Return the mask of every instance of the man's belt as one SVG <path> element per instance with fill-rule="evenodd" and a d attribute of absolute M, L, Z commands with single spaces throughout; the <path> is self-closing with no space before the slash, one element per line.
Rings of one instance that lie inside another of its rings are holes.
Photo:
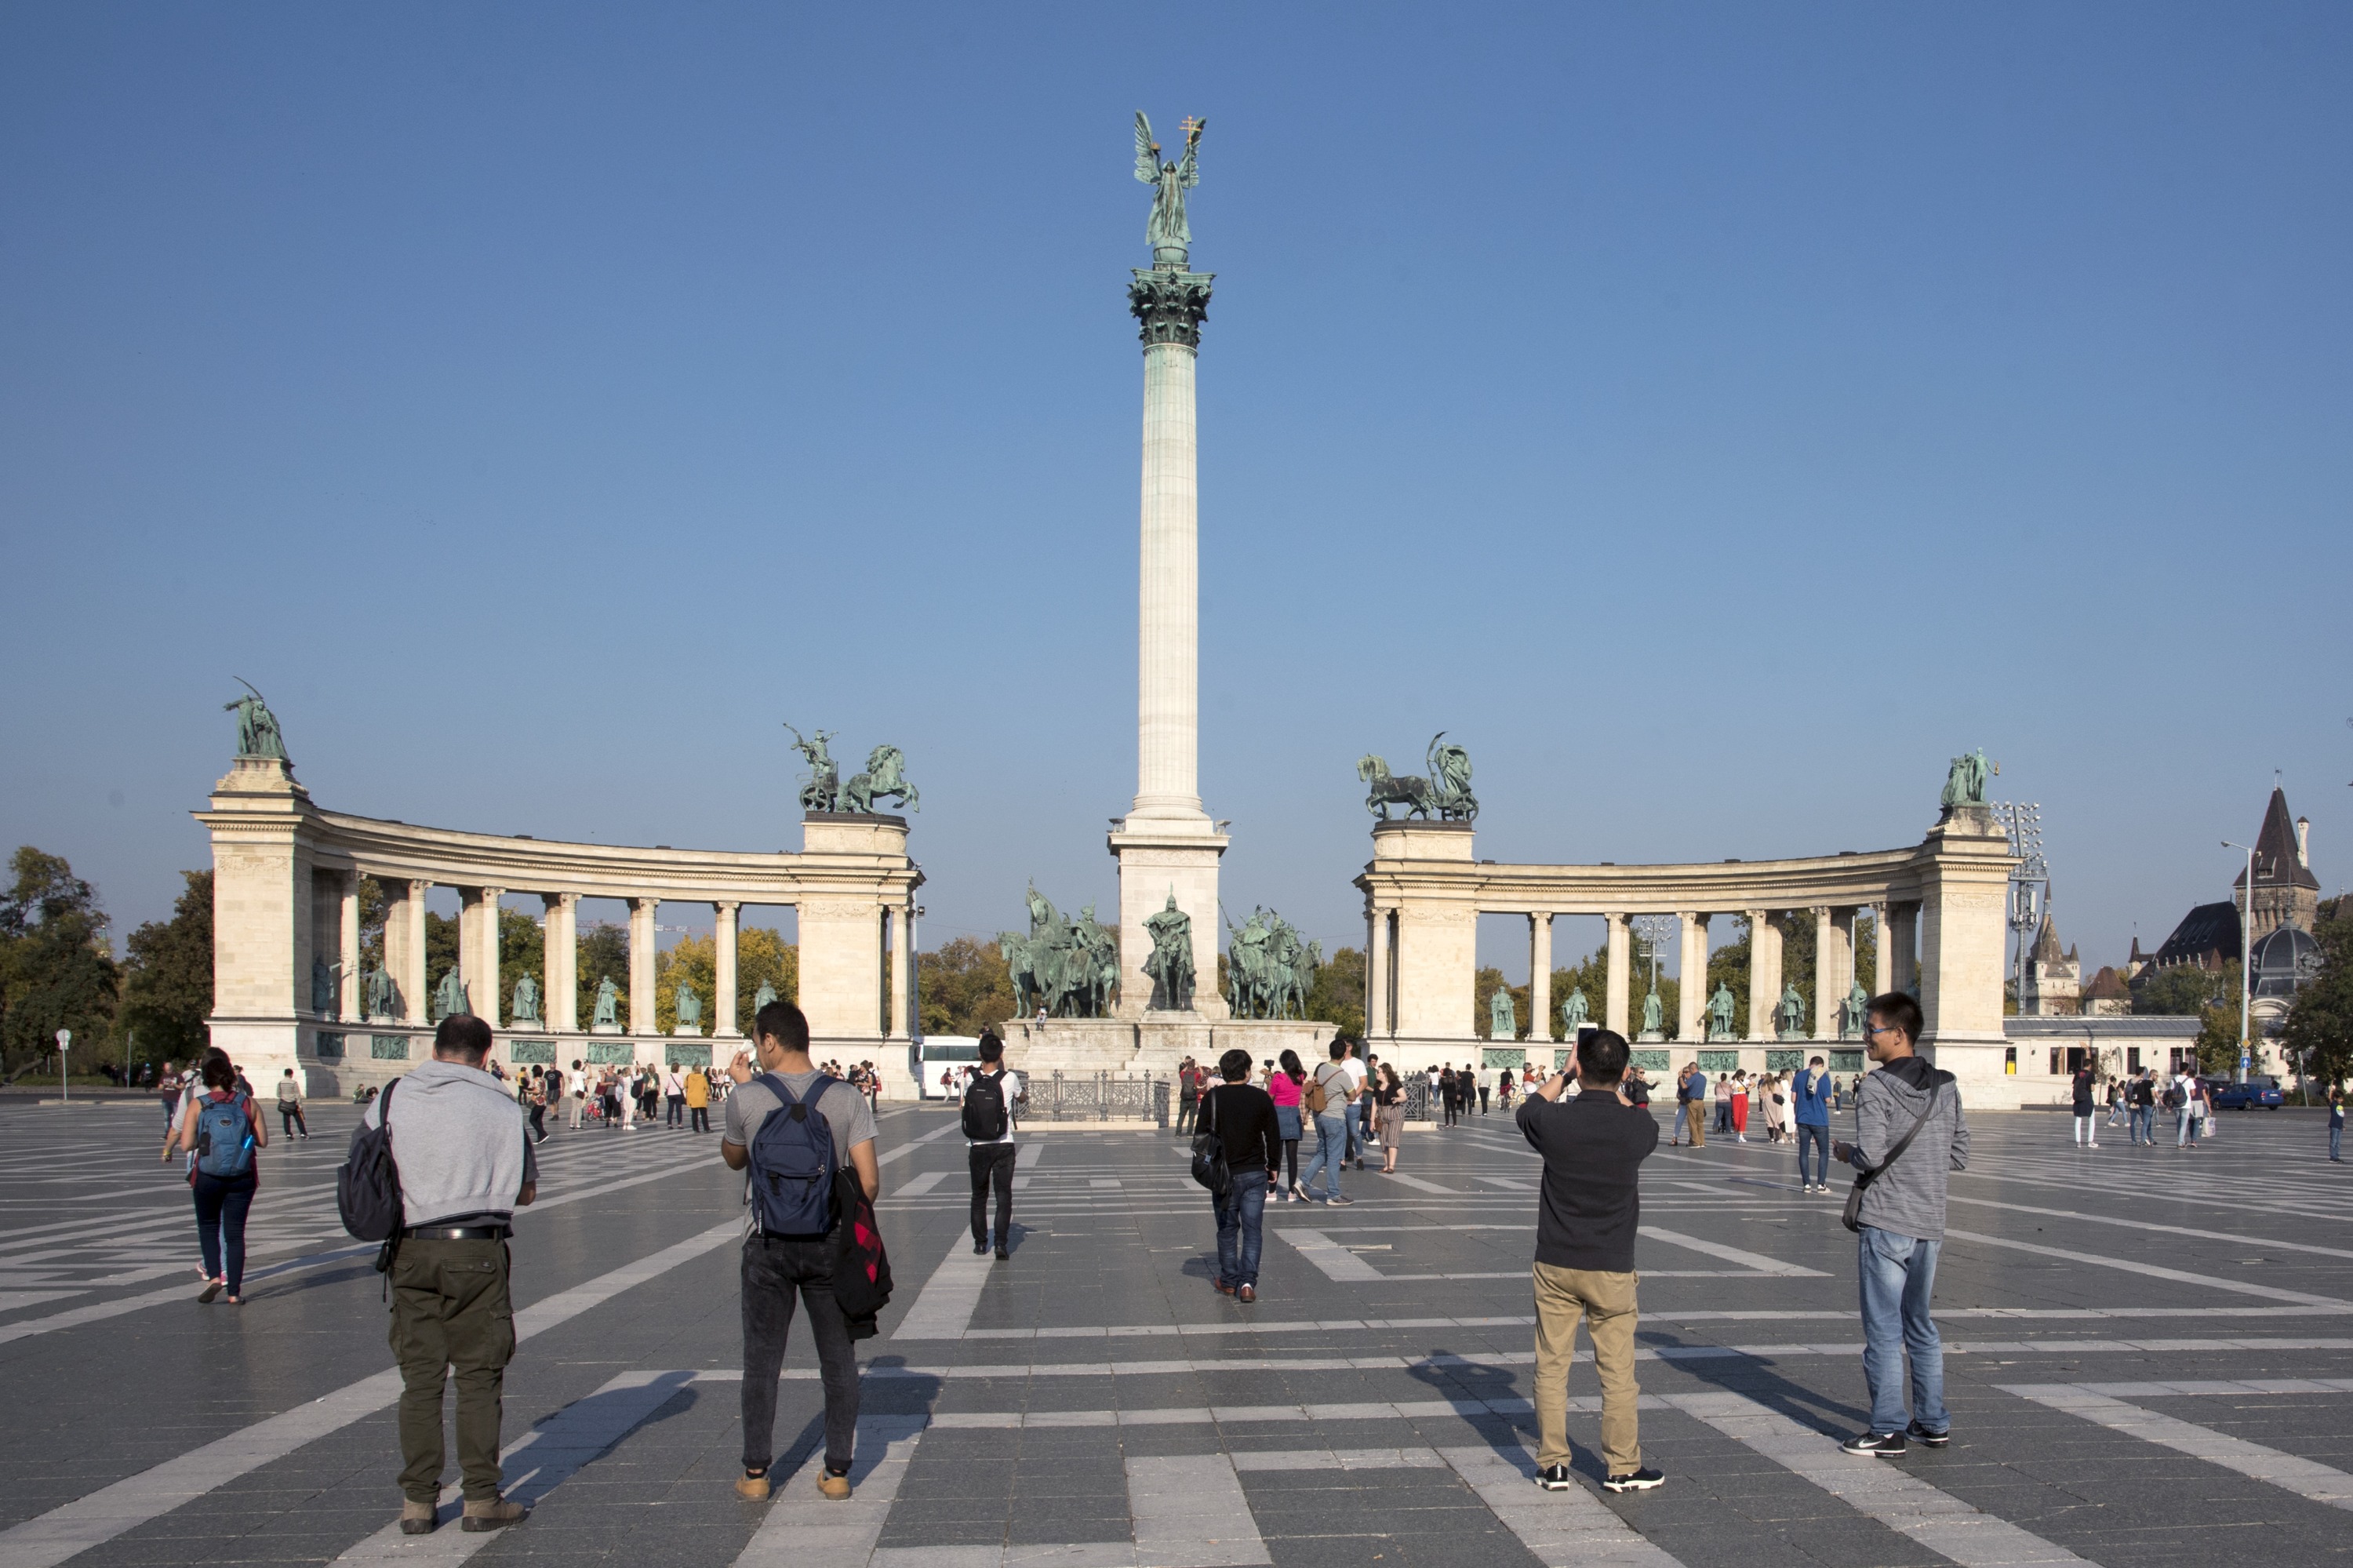
<path fill-rule="evenodd" d="M 407 1226 L 400 1233 L 403 1239 L 458 1241 L 470 1240 L 504 1240 L 511 1236 L 511 1228 L 505 1225 Z"/>

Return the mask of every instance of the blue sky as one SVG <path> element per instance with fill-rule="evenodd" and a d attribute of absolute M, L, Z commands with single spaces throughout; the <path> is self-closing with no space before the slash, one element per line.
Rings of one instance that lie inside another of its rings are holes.
<path fill-rule="evenodd" d="M 786 721 L 903 747 L 921 788 L 927 939 L 1015 924 L 1028 877 L 1065 905 L 1112 897 L 1102 830 L 1132 795 L 1138 350 L 1122 296 L 1150 197 L 1130 176 L 1129 117 L 1207 116 L 1194 261 L 1220 277 L 1200 361 L 1204 796 L 1233 826 L 1225 901 L 1276 905 L 1329 944 L 1362 939 L 1354 876 L 1369 853 L 1356 757 L 1414 762 L 1441 727 L 1475 759 L 1482 856 L 1554 861 L 1762 858 L 1916 841 L 1953 752 L 1981 745 L 2003 765 L 1996 793 L 2043 804 L 2063 933 L 2101 963 L 2223 890 L 2279 768 L 2331 893 L 2353 863 L 2348 673 L 2353 11 L 2336 5 L 1270 7 L 428 6 L 89 6 L 0 11 L 0 524 L 12 609 L 0 835 L 69 855 L 126 926 L 159 915 L 206 846 L 188 816 L 227 762 L 236 675 L 269 694 L 313 794 L 332 808 L 491 832 L 750 849 L 797 845 Z M 1508 922 L 1489 921 L 1492 955 L 1524 970 Z"/>

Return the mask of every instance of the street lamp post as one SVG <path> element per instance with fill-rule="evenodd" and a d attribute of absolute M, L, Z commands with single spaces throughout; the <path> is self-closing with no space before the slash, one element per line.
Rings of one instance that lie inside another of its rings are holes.
<path fill-rule="evenodd" d="M 2251 1051 L 2250 1023 L 2252 975 L 2251 970 L 2252 914 L 2254 853 L 2253 848 L 2223 840 L 2221 847 L 2242 850 L 2245 854 L 2244 893 L 2242 896 L 2242 932 L 2241 1034 L 2236 1082 L 2244 1085 L 2250 1062 Z"/>
<path fill-rule="evenodd" d="M 59 1028 L 55 1034 L 60 1055 L 61 1097 L 69 1103 L 69 1078 L 67 1064 L 71 1040 L 71 1031 L 67 1028 Z"/>

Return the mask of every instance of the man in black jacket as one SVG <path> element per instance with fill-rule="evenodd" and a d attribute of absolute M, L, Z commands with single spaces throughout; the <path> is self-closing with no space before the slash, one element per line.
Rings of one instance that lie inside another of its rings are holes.
<path fill-rule="evenodd" d="M 1535 1404 L 1539 1431 L 1538 1485 L 1556 1491 L 1572 1487 L 1566 1422 L 1568 1378 L 1578 1321 L 1588 1324 L 1603 1393 L 1602 1436 L 1605 1489 L 1616 1492 L 1648 1489 L 1662 1484 L 1662 1473 L 1642 1466 L 1639 1441 L 1634 1338 L 1638 1318 L 1634 1253 L 1639 1223 L 1639 1166 L 1657 1146 L 1657 1123 L 1649 1109 L 1634 1106 L 1622 1086 L 1629 1056 L 1627 1041 L 1613 1031 L 1583 1033 L 1575 1052 L 1581 1092 L 1562 1104 L 1568 1075 L 1562 1071 L 1522 1104 L 1514 1119 L 1544 1161 L 1537 1243 L 1533 1270 L 1536 1314 Z"/>
<path fill-rule="evenodd" d="M 1221 1294 L 1235 1295 L 1241 1303 L 1253 1303 L 1261 1250 L 1263 1213 L 1271 1170 L 1275 1170 L 1282 1139 L 1271 1095 L 1248 1082 L 1252 1062 L 1248 1052 L 1238 1047 L 1222 1054 L 1219 1065 L 1224 1083 L 1203 1093 L 1198 1116 L 1198 1131 L 1219 1136 L 1231 1177 L 1226 1194 L 1213 1195 L 1220 1264 L 1215 1286 Z"/>

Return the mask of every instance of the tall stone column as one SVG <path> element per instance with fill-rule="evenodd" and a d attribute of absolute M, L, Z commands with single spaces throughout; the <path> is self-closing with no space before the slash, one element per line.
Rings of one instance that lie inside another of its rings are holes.
<path fill-rule="evenodd" d="M 1749 1022 L 1750 1038 L 1769 1042 L 1778 1039 L 1777 1012 L 1783 987 L 1783 947 L 1781 928 L 1773 920 L 1769 910 L 1750 911 L 1751 938 L 1750 1012 Z"/>
<path fill-rule="evenodd" d="M 422 879 L 387 885 L 388 904 L 385 934 L 387 969 L 395 983 L 396 1014 L 404 1022 L 420 1026 L 430 1022 L 430 991 L 427 978 L 426 898 L 431 884 Z M 401 890 L 398 897 L 391 897 L 395 888 Z"/>
<path fill-rule="evenodd" d="M 543 970 L 545 980 L 543 1013 L 551 1030 L 576 1033 L 580 1026 L 577 1009 L 577 972 L 576 924 L 578 894 L 542 895 L 543 908 Z"/>
<path fill-rule="evenodd" d="M 1373 909 L 1367 915 L 1366 1012 L 1366 1031 L 1368 1041 L 1392 1032 L 1388 1025 L 1388 917 L 1386 910 Z"/>
<path fill-rule="evenodd" d="M 1855 963 L 1854 938 L 1856 910 L 1853 906 L 1835 906 L 1830 912 L 1829 933 L 1831 946 L 1819 961 L 1829 976 L 1826 987 L 1831 992 L 1829 1037 L 1840 1037 L 1846 997 L 1853 986 Z"/>
<path fill-rule="evenodd" d="M 1816 906 L 1811 911 L 1815 923 L 1815 959 L 1813 982 L 1813 1037 L 1819 1041 L 1837 1038 L 1837 997 L 1832 993 L 1836 974 L 1835 950 L 1836 934 L 1831 907 Z"/>
<path fill-rule="evenodd" d="M 1677 1038 L 1681 1044 L 1694 1044 L 1702 1038 L 1701 1021 L 1704 1012 L 1707 948 L 1706 917 L 1696 912 L 1679 912 L 1679 968 Z"/>
<path fill-rule="evenodd" d="M 908 997 L 913 960 L 909 949 L 909 909 L 903 904 L 892 906 L 887 911 L 891 950 L 890 956 L 888 1001 L 884 1037 L 899 1041 L 908 1036 Z"/>
<path fill-rule="evenodd" d="M 1552 914 L 1541 911 L 1529 916 L 1531 949 L 1530 1015 L 1527 1039 L 1540 1044 L 1552 1040 L 1551 974 L 1552 970 Z"/>
<path fill-rule="evenodd" d="M 1139 1019 L 1153 1001 L 1153 981 L 1142 968 L 1154 948 L 1145 922 L 1173 901 L 1189 918 L 1197 978 L 1192 1011 L 1213 1020 L 1226 1014 L 1215 983 L 1219 860 L 1229 842 L 1204 810 L 1198 783 L 1198 563 L 1195 371 L 1213 275 L 1192 272 L 1179 251 L 1168 260 L 1134 273 L 1129 297 L 1145 348 L 1139 553 L 1138 787 L 1129 814 L 1108 836 L 1108 847 L 1121 865 L 1121 1015 Z"/>
<path fill-rule="evenodd" d="M 1888 928 L 1884 945 L 1890 951 L 1886 961 L 1889 990 L 1915 991 L 1918 981 L 1917 948 L 1920 906 L 1916 901 L 1890 905 Z"/>
<path fill-rule="evenodd" d="M 717 1037 L 739 1035 L 741 1032 L 737 1016 L 737 947 L 740 904 L 723 901 L 715 903 L 713 1035 Z"/>
<path fill-rule="evenodd" d="M 657 941 L 656 913 L 659 900 L 650 897 L 633 897 L 628 900 L 630 910 L 629 951 L 630 991 L 629 1004 L 629 1031 L 633 1035 L 650 1036 L 657 1032 L 656 965 Z"/>
<path fill-rule="evenodd" d="M 340 891 L 338 931 L 339 961 L 342 965 L 338 986 L 339 1019 L 348 1023 L 361 1019 L 364 1004 L 361 967 L 361 931 L 359 873 L 345 873 Z"/>
<path fill-rule="evenodd" d="M 494 1029 L 501 1028 L 507 999 L 502 994 L 500 908 L 503 889 L 487 886 L 481 890 L 480 925 L 477 935 L 478 948 L 468 962 L 470 1001 L 474 1012 Z"/>
<path fill-rule="evenodd" d="M 1628 915 L 1621 913 L 1606 914 L 1606 972 L 1604 1011 L 1605 1027 L 1621 1036 L 1630 1038 L 1628 1027 L 1628 990 L 1630 930 Z"/>
<path fill-rule="evenodd" d="M 1873 995 L 1882 994 L 1892 989 L 1891 969 L 1891 945 L 1888 919 L 1888 905 L 1883 903 L 1865 907 L 1871 918 L 1874 943 L 1874 966 L 1872 988 Z"/>

